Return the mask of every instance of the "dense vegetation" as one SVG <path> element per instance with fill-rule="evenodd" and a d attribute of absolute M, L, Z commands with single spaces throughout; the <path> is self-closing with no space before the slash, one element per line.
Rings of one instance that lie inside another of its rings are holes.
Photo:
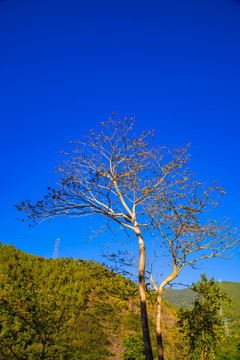
<path fill-rule="evenodd" d="M 124 277 L 116 274 L 99 264 L 89 261 L 69 259 L 46 259 L 24 253 L 10 245 L 0 246 L 0 360 L 55 359 L 62 360 L 69 359 L 100 360 L 109 359 L 140 360 L 144 359 L 144 351 L 141 330 L 141 321 L 137 295 L 138 290 L 135 283 Z M 240 299 L 238 291 L 239 284 L 222 282 L 221 286 L 233 300 L 230 305 L 223 305 L 223 314 L 228 318 L 229 336 L 222 336 L 220 349 L 216 359 L 223 360 L 240 360 L 240 355 L 237 346 L 240 342 L 238 333 L 239 321 L 238 307 Z M 165 338 L 164 347 L 166 360 L 173 360 L 190 359 L 187 341 L 176 326 L 177 317 L 175 307 L 164 304 L 164 328 Z M 149 312 L 151 335 L 154 340 L 154 319 L 155 315 L 154 300 L 155 294 L 150 292 L 148 300 L 150 304 Z M 180 295 L 187 293 L 190 298 L 189 289 L 184 291 L 175 290 L 174 294 L 175 300 Z M 171 291 L 167 290 L 168 296 Z"/>
<path fill-rule="evenodd" d="M 0 246 L 0 360 L 11 359 L 60 359 L 75 359 L 98 360 L 111 359 L 140 360 L 137 351 L 142 352 L 142 341 L 140 333 L 141 329 L 141 322 L 137 294 L 138 289 L 135 284 L 125 277 L 115 274 L 99 264 L 89 261 L 67 259 L 46 259 L 24 253 L 10 245 Z M 164 345 L 166 350 L 166 359 L 172 360 L 184 358 L 184 348 L 182 340 L 175 327 L 176 317 L 174 310 L 170 307 L 164 306 L 164 330 L 167 335 Z M 151 332 L 154 337 L 154 323 L 153 318 L 155 314 L 154 307 L 149 307 Z M 149 300 L 151 304 L 151 297 L 156 295 L 149 293 Z M 135 353 L 135 358 L 130 354 Z"/>
<path fill-rule="evenodd" d="M 222 316 L 224 320 L 226 319 L 229 330 L 234 329 L 234 331 L 238 331 L 240 334 L 240 283 L 223 281 L 218 284 L 222 292 L 226 293 L 231 300 L 230 302 L 222 304 Z M 164 292 L 164 296 L 166 300 L 170 302 L 174 307 L 182 307 L 187 309 L 191 308 L 193 303 L 197 296 L 191 288 L 189 288 L 178 290 L 179 289 L 166 288 Z"/>
<path fill-rule="evenodd" d="M 230 301 L 223 301 L 221 304 L 219 314 L 222 320 L 222 331 L 218 333 L 218 335 L 222 334 L 218 340 L 219 347 L 214 359 L 227 360 L 240 360 L 240 287 L 240 283 L 228 282 L 224 281 L 219 283 L 214 283 L 219 287 L 221 292 L 225 293 Z M 180 311 L 180 318 L 182 314 L 193 314 L 198 311 L 202 305 L 198 301 L 198 294 L 190 288 L 178 290 L 176 289 L 166 288 L 164 294 L 165 298 L 175 307 L 182 308 Z M 195 330 L 191 331 L 192 335 L 197 330 L 197 326 L 193 326 Z M 199 306 L 194 309 L 196 302 Z M 193 343 L 195 341 L 198 339 L 193 339 Z M 184 309 L 188 310 L 184 313 Z M 203 315 L 203 311 L 201 310 L 201 314 Z"/>
<path fill-rule="evenodd" d="M 191 288 L 197 296 L 191 309 L 187 309 L 181 308 L 178 314 L 179 319 L 178 323 L 187 340 L 191 355 L 191 359 L 200 360 L 207 360 L 214 359 L 218 351 L 219 345 L 224 330 L 220 311 L 223 301 L 228 301 L 226 294 L 221 291 L 217 282 L 212 278 L 208 280 L 205 274 L 201 274 L 201 281 L 198 281 L 197 284 L 192 284 Z"/>

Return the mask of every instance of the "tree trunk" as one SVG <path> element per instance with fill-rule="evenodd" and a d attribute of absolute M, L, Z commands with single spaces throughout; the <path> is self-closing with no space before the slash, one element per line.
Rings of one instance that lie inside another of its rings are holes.
<path fill-rule="evenodd" d="M 207 354 L 206 354 L 205 339 L 205 335 L 203 330 L 202 332 L 202 336 L 203 344 L 201 350 L 201 360 L 207 360 L 208 358 Z"/>
<path fill-rule="evenodd" d="M 166 278 L 161 284 L 161 285 L 158 289 L 154 283 L 153 281 L 153 283 L 155 290 L 157 293 L 157 307 L 156 326 L 157 344 L 158 360 L 164 360 L 163 352 L 162 335 L 161 320 L 162 322 L 162 296 L 164 287 L 171 281 L 175 279 L 178 274 L 176 263 L 174 261 L 174 269 L 173 273 Z"/>
<path fill-rule="evenodd" d="M 40 359 L 43 360 L 44 360 L 45 356 L 45 343 L 44 343 L 42 348 L 41 355 Z"/>
<path fill-rule="evenodd" d="M 144 342 L 145 356 L 146 360 L 153 360 L 153 358 L 151 342 L 149 330 L 147 311 L 146 299 L 145 278 L 145 249 L 143 239 L 140 230 L 137 225 L 136 227 L 135 225 L 135 232 L 137 236 L 139 244 L 140 249 L 139 268 L 139 286 L 140 300 L 141 316 L 142 326 L 143 338 Z"/>
<path fill-rule="evenodd" d="M 158 294 L 157 301 L 157 309 L 156 324 L 156 328 L 157 344 L 158 360 L 164 360 L 163 352 L 162 335 L 161 323 L 162 313 L 162 290 L 160 290 Z"/>

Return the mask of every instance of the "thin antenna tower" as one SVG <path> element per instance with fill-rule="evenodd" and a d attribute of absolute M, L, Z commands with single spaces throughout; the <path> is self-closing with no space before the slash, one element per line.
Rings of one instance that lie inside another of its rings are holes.
<path fill-rule="evenodd" d="M 229 336 L 228 320 L 225 318 L 223 320 L 223 315 L 222 304 L 220 307 L 220 316 L 224 322 L 224 329 L 225 335 Z M 221 283 L 221 279 L 219 279 L 219 283 Z"/>
<path fill-rule="evenodd" d="M 58 238 L 57 237 L 55 244 L 53 256 L 53 257 L 55 260 L 58 256 L 58 251 L 60 239 Z"/>

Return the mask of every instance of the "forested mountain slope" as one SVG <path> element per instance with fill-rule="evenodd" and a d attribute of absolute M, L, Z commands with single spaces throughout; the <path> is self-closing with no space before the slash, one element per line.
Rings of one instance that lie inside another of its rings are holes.
<path fill-rule="evenodd" d="M 228 331 L 236 331 L 240 333 L 240 283 L 223 281 L 219 283 L 220 288 L 222 292 L 226 293 L 231 300 L 230 302 L 222 305 L 222 311 L 221 311 L 223 319 L 226 320 L 226 326 L 228 327 Z M 166 288 L 164 291 L 164 296 L 167 301 L 175 307 L 182 307 L 190 309 L 195 298 L 196 294 L 192 290 L 188 288 L 179 290 L 170 288 Z"/>
<path fill-rule="evenodd" d="M 27 254 L 9 245 L 0 246 L 0 360 L 31 360 L 35 359 L 64 360 L 121 360 L 140 360 L 144 359 L 141 334 L 141 324 L 137 285 L 123 276 L 116 274 L 105 267 L 95 262 L 78 259 L 48 259 Z M 230 336 L 225 337 L 220 347 L 222 350 L 218 360 L 231 360 L 240 359 L 236 349 L 239 343 L 239 336 L 235 336 L 239 329 L 239 283 L 221 282 L 221 288 L 233 299 L 231 305 L 223 305 L 223 313 L 228 322 Z M 176 325 L 177 312 L 174 307 L 165 303 L 163 320 L 165 360 L 172 360 L 191 359 L 185 341 Z M 173 304 L 178 306 L 182 305 L 189 306 L 189 301 L 193 298 L 191 290 L 177 290 L 167 289 L 165 295 Z M 148 297 L 148 309 L 153 348 L 155 347 L 155 294 L 149 290 Z"/>
<path fill-rule="evenodd" d="M 49 259 L 33 256 L 16 249 L 12 246 L 2 245 L 0 249 L 0 360 L 11 359 L 65 359 L 74 360 L 81 359 L 88 360 L 121 359 L 124 348 L 124 340 L 132 334 L 138 334 L 141 329 L 141 325 L 137 289 L 136 285 L 128 279 L 120 275 L 115 274 L 99 264 L 91 261 L 64 259 Z M 167 360 L 184 359 L 184 348 L 182 340 L 175 326 L 176 316 L 171 306 L 165 306 L 164 313 L 165 351 Z M 156 296 L 149 293 L 149 309 L 150 325 L 154 343 L 155 343 L 154 326 L 155 309 L 151 304 L 151 296 Z"/>

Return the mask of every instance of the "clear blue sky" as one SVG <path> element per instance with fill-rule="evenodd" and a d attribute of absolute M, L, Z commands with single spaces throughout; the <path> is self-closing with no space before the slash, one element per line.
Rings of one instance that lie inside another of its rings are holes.
<path fill-rule="evenodd" d="M 215 180 L 225 188 L 226 194 L 213 217 L 230 217 L 235 227 L 240 227 L 239 209 L 240 199 L 239 177 L 240 87 L 240 0 L 174 0 L 122 1 L 42 0 L 0 0 L 0 86 L 1 213 L 0 240 L 30 253 L 47 257 L 52 256 L 56 239 L 60 238 L 59 256 L 71 256 L 99 260 L 99 244 L 106 242 L 103 237 L 86 244 L 84 236 L 88 234 L 92 219 L 59 219 L 41 224 L 32 229 L 15 220 L 19 215 L 13 205 L 25 199 L 39 200 L 56 181 L 54 169 L 60 159 L 60 150 L 70 150 L 70 140 L 78 140 L 92 128 L 98 131 L 100 122 L 106 120 L 112 112 L 118 112 L 122 116 L 135 116 L 137 131 L 155 129 L 157 143 L 171 148 L 191 143 L 191 169 L 200 181 L 211 182 Z M 218 280 L 240 281 L 239 253 L 231 260 L 218 260 L 206 263 L 200 272 L 183 273 L 184 282 L 197 280 L 201 271 Z"/>

